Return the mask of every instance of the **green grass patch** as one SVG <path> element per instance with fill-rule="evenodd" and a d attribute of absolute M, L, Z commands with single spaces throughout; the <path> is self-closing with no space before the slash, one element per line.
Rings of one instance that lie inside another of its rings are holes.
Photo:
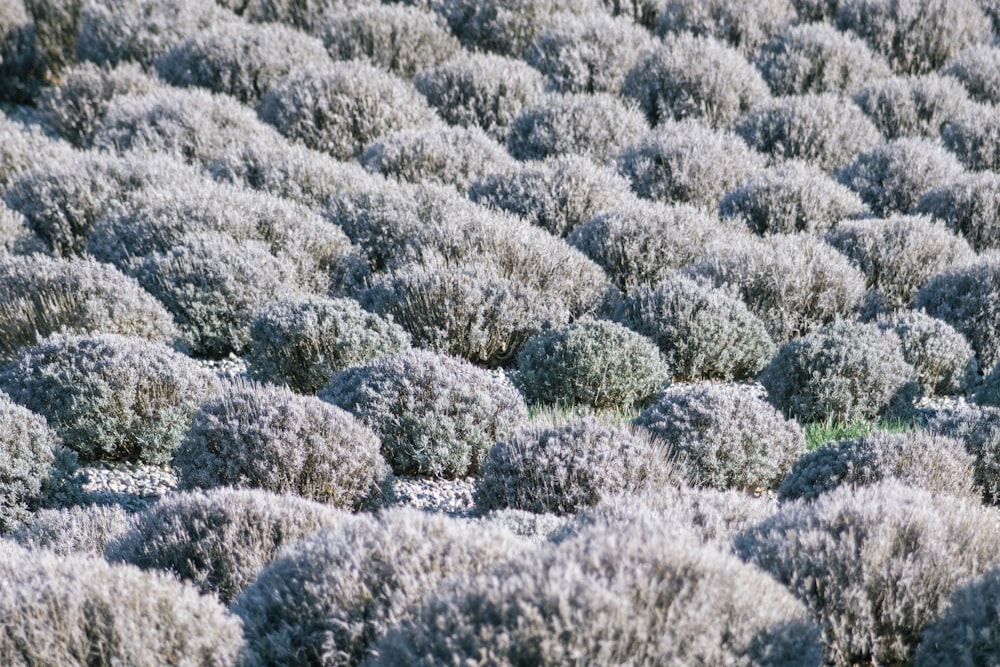
<path fill-rule="evenodd" d="M 885 418 L 877 420 L 858 420 L 846 422 L 829 417 L 827 419 L 810 423 L 805 426 L 807 449 L 811 451 L 828 441 L 861 437 L 877 429 L 886 430 L 893 433 L 903 433 L 920 429 L 914 422 L 901 418 Z"/>

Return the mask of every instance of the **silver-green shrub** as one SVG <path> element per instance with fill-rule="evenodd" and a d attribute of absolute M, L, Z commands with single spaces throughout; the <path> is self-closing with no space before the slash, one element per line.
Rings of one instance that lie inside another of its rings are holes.
<path fill-rule="evenodd" d="M 844 220 L 824 236 L 826 241 L 843 253 L 865 274 L 868 288 L 877 290 L 886 307 L 891 311 L 898 311 L 907 307 L 927 280 L 949 267 L 967 265 L 976 258 L 975 252 L 964 239 L 941 223 L 926 216 L 908 216 L 898 215 L 881 219 Z"/>
<path fill-rule="evenodd" d="M 944 222 L 949 228 L 963 236 L 977 252 L 1000 248 L 1000 174 L 985 171 L 962 175 L 954 181 L 929 190 L 920 198 L 912 212 L 916 214 L 928 214 Z"/>
<path fill-rule="evenodd" d="M 588 9 L 596 9 L 597 4 L 591 0 L 576 2 L 569 0 L 438 0 L 432 3 L 432 9 L 445 19 L 453 33 L 464 47 L 471 51 L 484 51 L 517 58 L 521 56 L 557 13 L 563 12 L 586 13 Z"/>
<path fill-rule="evenodd" d="M 818 331 L 785 343 L 758 379 L 767 390 L 770 401 L 788 415 L 804 423 L 832 418 L 837 421 L 850 422 L 860 419 L 872 419 L 891 411 L 900 411 L 908 407 L 920 390 L 915 369 L 903 358 L 899 337 L 872 324 L 843 320 L 825 326 Z"/>
<path fill-rule="evenodd" d="M 896 433 L 876 429 L 865 436 L 828 442 L 795 461 L 777 492 L 782 500 L 802 498 L 812 500 L 836 488 L 869 486 L 885 480 L 897 480 L 908 487 L 922 489 L 932 493 L 956 496 L 977 503 L 982 494 L 974 483 L 974 459 L 960 440 L 923 431 Z"/>
<path fill-rule="evenodd" d="M 922 311 L 908 310 L 877 319 L 877 324 L 884 329 L 892 330 L 900 339 L 904 358 L 916 371 L 924 396 L 963 395 L 978 380 L 978 366 L 974 352 L 966 337 L 949 324 Z"/>
<path fill-rule="evenodd" d="M 962 403 L 944 407 L 931 412 L 927 419 L 927 429 L 931 432 L 960 439 L 975 461 L 975 484 L 982 492 L 983 502 L 996 506 L 1000 500 L 1000 407 L 972 405 Z M 979 387 L 979 392 L 994 390 L 996 385 L 988 381 Z"/>
<path fill-rule="evenodd" d="M 548 90 L 561 93 L 617 93 L 629 71 L 643 52 L 652 48 L 656 44 L 647 31 L 627 18 L 611 16 L 603 12 L 584 15 L 565 13 L 556 15 L 548 26 L 544 28 L 524 54 L 523 59 L 545 76 Z"/>
<path fill-rule="evenodd" d="M 32 17 L 35 30 L 35 37 L 37 48 L 51 78 L 59 78 L 65 69 L 76 62 L 76 45 L 79 32 L 81 10 L 84 3 L 80 0 L 25 0 L 25 6 Z"/>
<path fill-rule="evenodd" d="M 654 341 L 619 324 L 606 320 L 580 319 L 570 324 L 537 334 L 526 342 L 517 355 L 517 384 L 532 402 L 559 405 L 577 405 L 626 410 L 651 398 L 669 383 L 671 372 Z"/>
<path fill-rule="evenodd" d="M 506 139 L 510 125 L 523 107 L 537 103 L 543 96 L 544 80 L 540 73 L 522 61 L 490 53 L 460 52 L 443 63 L 423 69 L 413 77 L 413 83 L 417 90 L 447 123 L 463 127 L 478 126 L 494 139 L 502 142 Z"/>
<path fill-rule="evenodd" d="M 38 254 L 23 256 L 0 253 L 0 359 L 10 359 L 23 346 L 32 345 L 52 333 L 114 333 L 140 337 L 169 344 L 177 338 L 178 330 L 170 315 L 159 301 L 141 288 L 137 282 L 111 266 L 88 259 L 54 259 Z"/>
<path fill-rule="evenodd" d="M 573 154 L 588 157 L 601 164 L 610 161 L 625 147 L 650 130 L 641 112 L 630 100 L 624 100 L 609 93 L 577 94 L 555 94 L 522 108 L 512 121 L 507 138 L 507 149 L 516 158 L 522 160 L 541 160 L 551 157 Z"/>
<path fill-rule="evenodd" d="M 765 165 L 765 157 L 751 148 L 737 135 L 728 131 L 714 130 L 699 121 L 691 119 L 678 121 L 668 120 L 661 122 L 658 127 L 625 148 L 617 158 L 617 170 L 631 181 L 633 191 L 641 197 L 667 203 L 687 203 L 715 210 L 724 194 L 763 169 Z"/>
<path fill-rule="evenodd" d="M 377 518 L 368 516 L 348 517 L 335 528 L 320 531 L 283 549 L 231 606 L 232 612 L 242 619 L 247 646 L 242 663 L 250 667 L 272 664 L 346 666 L 360 664 L 371 652 L 371 646 L 396 623 L 416 613 L 414 608 L 448 578 L 481 573 L 529 549 L 528 543 L 503 529 L 403 508 L 385 511 Z"/>
<path fill-rule="evenodd" d="M 997 46 L 984 44 L 970 47 L 956 54 L 941 70 L 943 74 L 956 78 L 964 85 L 970 96 L 977 101 L 994 105 L 1000 102 L 1000 50 Z"/>
<path fill-rule="evenodd" d="M 8 116 L 0 108 L 0 188 L 5 188 L 16 181 L 24 172 L 49 162 L 59 160 L 70 160 L 74 154 L 68 143 L 54 139 L 43 132 L 39 127 L 21 122 Z"/>
<path fill-rule="evenodd" d="M 932 189 L 953 182 L 963 175 L 964 170 L 958 159 L 936 140 L 904 137 L 885 142 L 858 155 L 853 161 L 839 169 L 836 175 L 840 182 L 855 191 L 877 216 L 885 217 L 897 213 L 908 213 L 925 193 Z"/>
<path fill-rule="evenodd" d="M 96 505 L 78 505 L 57 509 L 42 509 L 34 512 L 10 534 L 10 538 L 27 549 L 42 549 L 64 555 L 79 553 L 102 557 L 107 543 L 130 530 L 135 524 L 136 516 L 118 504 Z"/>
<path fill-rule="evenodd" d="M 662 352 L 675 381 L 724 380 L 751 380 L 766 366 L 777 350 L 764 325 L 739 298 L 722 290 L 675 273 L 652 285 L 640 285 L 628 293 L 616 318 L 630 328 L 654 341 Z"/>
<path fill-rule="evenodd" d="M 991 106 L 983 106 L 974 110 L 970 114 L 951 120 L 941 130 L 941 139 L 948 150 L 955 154 L 967 169 L 975 171 L 1000 171 L 1000 119 L 995 108 Z"/>
<path fill-rule="evenodd" d="M 793 421 L 786 419 L 751 387 L 706 382 L 672 386 L 653 404 L 633 420 L 633 424 L 646 428 L 672 446 L 689 484 L 700 487 L 750 490 L 776 488 L 792 464 L 805 450 L 805 435 L 801 427 Z"/>
<path fill-rule="evenodd" d="M 330 55 L 336 60 L 363 59 L 408 79 L 423 69 L 440 64 L 458 53 L 461 47 L 441 17 L 417 7 L 400 4 L 372 4 L 362 3 L 348 9 L 333 11 L 324 16 L 319 33 Z"/>
<path fill-rule="evenodd" d="M 1000 541 L 997 531 L 982 529 L 997 522 L 996 511 L 966 499 L 937 495 L 892 480 L 856 489 L 846 485 L 821 496 L 814 501 L 785 503 L 776 515 L 735 538 L 736 549 L 744 559 L 768 571 L 806 605 L 821 628 L 828 664 L 847 667 L 864 661 L 876 664 L 904 664 L 913 658 L 922 630 L 944 611 L 951 591 L 961 582 L 984 571 L 994 560 Z"/>
<path fill-rule="evenodd" d="M 39 44 L 35 24 L 24 0 L 8 0 L 0 9 L 0 100 L 16 104 L 31 104 L 36 98 L 48 68 Z"/>
<path fill-rule="evenodd" d="M 648 491 L 655 492 L 680 481 L 681 475 L 673 462 L 669 446 L 642 430 L 608 423 L 593 416 L 586 416 L 537 420 L 520 430 L 512 437 L 494 444 L 481 468 L 482 477 L 477 482 L 474 497 L 477 511 L 482 513 L 507 508 L 561 515 L 572 514 L 593 506 L 612 495 Z"/>
<path fill-rule="evenodd" d="M 467 361 L 425 350 L 413 349 L 394 355 L 356 365 L 334 374 L 329 385 L 319 393 L 319 397 L 352 413 L 381 438 L 383 455 L 397 474 L 422 474 L 438 477 L 457 477 L 476 472 L 493 444 L 511 435 L 527 418 L 527 406 L 517 390 L 506 377 L 474 366 Z"/>
<path fill-rule="evenodd" d="M 944 664 L 966 667 L 994 664 L 1000 660 L 997 649 L 1000 644 L 1000 629 L 997 622 L 1000 605 L 1000 568 L 994 564 L 984 572 L 957 587 L 952 591 L 947 604 L 941 614 L 924 628 L 913 661 L 914 667 L 931 667 Z"/>
<path fill-rule="evenodd" d="M 531 552 L 483 574 L 444 584 L 424 604 L 376 644 L 376 654 L 365 665 L 439 665 L 450 661 L 511 667 L 515 665 L 594 664 L 720 665 L 729 664 L 817 667 L 823 660 L 816 629 L 803 606 L 769 576 L 683 530 L 654 520 L 635 526 L 599 525 L 560 545 Z"/>
<path fill-rule="evenodd" d="M 849 33 L 841 32 L 828 23 L 804 23 L 789 27 L 784 33 L 765 42 L 757 51 L 754 63 L 775 95 L 799 95 L 809 93 L 828 93 L 851 94 L 872 81 L 888 77 L 891 72 L 887 62 L 870 50 L 865 42 Z"/>
<path fill-rule="evenodd" d="M 719 212 L 722 217 L 742 220 L 750 230 L 757 234 L 805 232 L 813 233 L 827 231 L 844 219 L 867 217 L 870 213 L 867 207 L 853 191 L 836 181 L 818 167 L 799 160 L 790 160 L 757 173 L 728 192 L 720 201 Z"/>
<path fill-rule="evenodd" d="M 698 36 L 707 35 L 727 43 L 738 50 L 745 56 L 752 57 L 762 43 L 781 33 L 797 19 L 795 8 L 790 0 L 665 0 L 656 21 L 655 31 L 658 36 L 688 32 Z"/>
<path fill-rule="evenodd" d="M 320 34 L 325 19 L 332 13 L 345 10 L 345 3 L 340 0 L 214 0 L 219 5 L 225 7 L 249 22 L 256 23 L 282 23 L 312 35 Z M 378 0 L 353 0 L 347 5 L 353 7 L 377 5 Z"/>
<path fill-rule="evenodd" d="M 126 562 L 146 570 L 162 570 L 196 586 L 202 593 L 217 595 L 223 604 L 228 604 L 253 581 L 284 545 L 292 543 L 319 529 L 336 529 L 344 520 L 345 512 L 292 495 L 281 495 L 265 491 L 221 488 L 207 491 L 180 492 L 164 498 L 133 518 L 131 529 L 121 532 L 107 543 L 104 555 L 111 562 Z"/>
<path fill-rule="evenodd" d="M 515 214 L 557 236 L 565 237 L 594 216 L 620 205 L 635 201 L 629 183 L 610 168 L 598 165 L 588 158 L 571 155 L 526 163 L 515 169 L 494 172 L 473 182 L 469 188 L 468 197 L 480 204 Z"/>
<path fill-rule="evenodd" d="M 78 336 L 55 334 L 34 346 L 23 348 L 18 357 L 3 368 L 2 387 L 15 401 L 42 415 L 70 448 L 77 452 L 83 461 L 112 460 L 161 464 L 169 461 L 184 435 L 198 406 L 218 391 L 218 381 L 212 373 L 192 360 L 160 343 L 113 334 Z"/>
<path fill-rule="evenodd" d="M 391 498 L 392 475 L 380 452 L 379 437 L 350 414 L 315 397 L 297 394 L 285 387 L 235 380 L 214 397 L 202 403 L 192 418 L 190 427 L 175 453 L 172 463 L 178 472 L 181 487 L 187 489 L 210 489 L 221 486 L 294 494 L 335 507 L 351 510 L 379 507 Z"/>
<path fill-rule="evenodd" d="M 1000 407 L 1000 364 L 996 364 L 985 376 L 981 384 L 977 386 L 974 397 L 977 404 L 996 407 Z"/>
<path fill-rule="evenodd" d="M 859 154 L 875 147 L 882 141 L 877 129 L 862 111 L 835 93 L 784 96 L 760 103 L 733 121 L 733 130 L 753 148 L 771 156 L 772 161 L 780 162 L 786 159 L 800 159 L 811 163 L 829 173 L 849 163 Z"/>
<path fill-rule="evenodd" d="M 0 635 L 0 663 L 13 666 L 98 664 L 107 665 L 128 663 L 137 667 L 197 667 L 202 665 L 235 666 L 244 644 L 239 619 L 229 614 L 218 600 L 200 595 L 192 585 L 180 583 L 166 574 L 144 572 L 133 566 L 108 564 L 103 558 L 81 554 L 59 555 L 46 550 L 28 550 L 8 541 L 0 541 L 0 577 L 6 583 L 0 591 L 0 617 L 4 617 L 4 633 Z"/>
<path fill-rule="evenodd" d="M 700 256 L 683 270 L 689 276 L 706 278 L 714 285 L 739 296 L 755 315 L 761 319 L 775 342 L 780 343 L 812 331 L 839 318 L 851 316 L 860 305 L 865 294 L 865 277 L 848 259 L 818 237 L 807 234 L 774 234 L 763 238 L 752 236 L 721 236 L 706 246 Z"/>
<path fill-rule="evenodd" d="M 737 116 L 771 97 L 770 89 L 760 74 L 738 50 L 709 35 L 696 36 L 686 32 L 665 36 L 661 45 L 643 55 L 627 75 L 621 89 L 621 94 L 636 101 L 653 127 L 670 120 L 698 118 L 711 127 L 727 128 Z"/>
<path fill-rule="evenodd" d="M 7 394 L 0 392 L 0 534 L 7 533 L 20 522 L 29 518 L 31 511 L 37 509 L 41 503 L 48 480 L 56 471 L 56 458 L 62 448 L 61 439 L 48 425 L 43 417 L 15 403 Z"/>
<path fill-rule="evenodd" d="M 29 227 L 23 214 L 8 207 L 0 197 L 0 252 L 25 255 L 36 253 L 46 254 L 47 249 L 45 241 L 36 234 L 34 230 Z"/>
<path fill-rule="evenodd" d="M 854 93 L 852 98 L 855 103 L 871 120 L 887 140 L 906 136 L 935 138 L 946 123 L 974 112 L 980 106 L 971 101 L 961 84 L 952 77 L 930 73 L 925 75 L 893 76 L 873 81 Z"/>
<path fill-rule="evenodd" d="M 392 321 L 363 310 L 355 300 L 346 298 L 329 298 L 307 295 L 292 295 L 274 301 L 263 307 L 252 319 L 249 330 L 251 342 L 246 358 L 252 375 L 262 381 L 288 385 L 291 389 L 304 394 L 313 394 L 328 384 L 333 374 L 350 366 L 402 351 L 410 346 L 410 337 L 402 327 Z"/>

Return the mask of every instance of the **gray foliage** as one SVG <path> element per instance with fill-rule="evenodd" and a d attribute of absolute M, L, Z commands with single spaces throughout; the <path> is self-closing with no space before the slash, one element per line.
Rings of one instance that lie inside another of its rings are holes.
<path fill-rule="evenodd" d="M 709 35 L 738 49 L 743 55 L 752 57 L 762 43 L 780 33 L 797 20 L 796 12 L 792 2 L 784 0 L 665 0 L 656 21 L 655 32 L 659 36 L 688 32 L 698 35 Z"/>
<path fill-rule="evenodd" d="M 978 364 L 973 350 L 965 336 L 943 320 L 929 316 L 924 311 L 908 310 L 889 316 L 880 317 L 877 321 L 880 327 L 893 331 L 900 338 L 904 359 L 913 366 L 925 395 L 963 395 L 978 380 Z"/>
<path fill-rule="evenodd" d="M 952 119 L 941 130 L 941 139 L 948 150 L 955 154 L 966 168 L 975 171 L 1000 171 L 1000 112 L 994 107 L 984 105 L 959 118 Z"/>
<path fill-rule="evenodd" d="M 135 524 L 135 514 L 130 513 L 119 504 L 105 505 L 78 505 L 57 509 L 42 509 L 34 512 L 10 534 L 10 538 L 27 549 L 42 549 L 64 555 L 80 553 L 103 558 L 106 544 L 130 530 Z"/>
<path fill-rule="evenodd" d="M 71 159 L 73 154 L 68 143 L 56 140 L 48 136 L 36 126 L 26 124 L 9 117 L 0 108 L 0 188 L 5 188 L 18 179 L 22 173 L 51 161 Z"/>
<path fill-rule="evenodd" d="M 1000 100 L 1000 48 L 994 45 L 983 44 L 970 47 L 956 54 L 942 69 L 942 73 L 957 79 L 963 84 L 971 97 L 976 100 L 984 103 L 997 104 Z"/>
<path fill-rule="evenodd" d="M 939 616 L 925 627 L 912 663 L 917 667 L 931 667 L 935 665 L 946 664 L 963 667 L 996 663 L 1000 658 L 997 654 L 998 638 L 997 614 L 1000 601 L 1000 568 L 994 565 L 984 572 L 955 588 L 948 599 L 948 604 Z"/>
<path fill-rule="evenodd" d="M 43 417 L 15 403 L 7 394 L 0 392 L 0 533 L 7 533 L 20 522 L 29 518 L 29 512 L 38 508 L 41 503 L 46 483 L 55 472 L 56 457 L 62 447 L 61 439 L 48 425 Z"/>
<path fill-rule="evenodd" d="M 929 190 L 920 198 L 913 210 L 914 214 L 928 214 L 942 221 L 951 229 L 961 234 L 977 252 L 1000 248 L 1000 174 L 986 171 L 962 175 L 952 182 Z"/>
<path fill-rule="evenodd" d="M 979 106 L 969 99 L 961 84 L 952 77 L 931 73 L 923 75 L 893 76 L 873 81 L 853 94 L 853 100 L 876 126 L 885 138 L 894 139 L 905 136 L 936 138 L 943 126 L 949 122 L 975 112 Z"/>

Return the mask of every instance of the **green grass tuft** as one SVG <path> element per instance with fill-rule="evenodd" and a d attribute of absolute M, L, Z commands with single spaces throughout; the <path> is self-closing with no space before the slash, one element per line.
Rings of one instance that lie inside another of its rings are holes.
<path fill-rule="evenodd" d="M 918 426 L 912 421 L 897 417 L 874 420 L 860 419 L 849 421 L 838 420 L 832 416 L 828 416 L 825 420 L 821 420 L 805 425 L 807 450 L 811 451 L 823 444 L 833 440 L 856 438 L 862 437 L 877 429 L 881 429 L 894 433 L 903 433 L 918 430 Z"/>

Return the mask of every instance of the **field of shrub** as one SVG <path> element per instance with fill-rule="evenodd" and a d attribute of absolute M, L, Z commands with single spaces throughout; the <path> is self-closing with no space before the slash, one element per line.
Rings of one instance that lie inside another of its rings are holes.
<path fill-rule="evenodd" d="M 992 0 L 0 0 L 0 665 L 479 665 L 983 666 L 1000 664 L 1000 8 Z M 173 489 L 137 501 L 83 491 L 87 470 L 119 468 L 173 475 Z M 453 513 L 407 507 L 400 483 L 471 484 L 471 510 Z"/>

